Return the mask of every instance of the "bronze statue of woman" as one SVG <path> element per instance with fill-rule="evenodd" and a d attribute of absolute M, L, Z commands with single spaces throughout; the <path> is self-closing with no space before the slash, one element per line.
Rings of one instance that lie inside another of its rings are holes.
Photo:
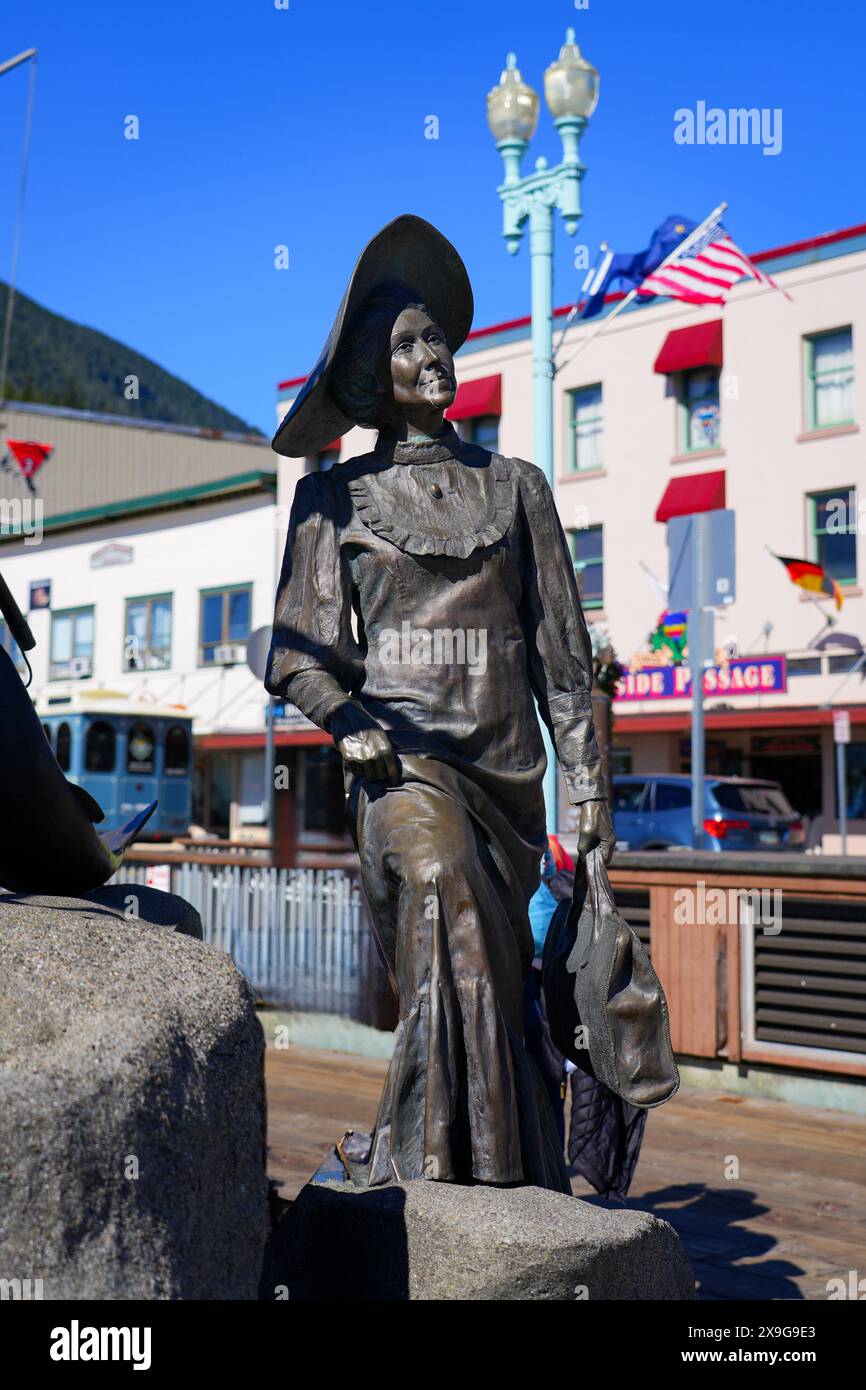
<path fill-rule="evenodd" d="M 579 853 L 599 847 L 608 858 L 614 844 L 592 719 L 590 645 L 566 542 L 547 481 L 537 466 L 463 442 L 443 415 L 456 396 L 453 355 L 469 334 L 474 302 L 466 270 L 455 248 L 425 220 L 405 215 L 392 222 L 367 245 L 353 274 L 322 356 L 277 432 L 273 448 L 289 456 L 310 456 L 355 424 L 379 430 L 374 451 L 301 479 L 296 490 L 277 602 L 266 686 L 331 734 L 344 763 L 349 815 L 372 919 L 400 999 L 395 1049 L 362 1179 L 371 1185 L 416 1178 L 570 1190 L 549 1102 L 522 1040 L 522 985 L 534 953 L 527 912 L 547 843 L 542 783 L 546 759 L 534 702 L 550 731 L 572 804 L 579 806 Z"/>

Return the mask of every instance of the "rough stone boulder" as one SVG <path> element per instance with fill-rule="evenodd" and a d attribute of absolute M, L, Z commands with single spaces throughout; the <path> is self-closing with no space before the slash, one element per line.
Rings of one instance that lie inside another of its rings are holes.
<path fill-rule="evenodd" d="M 182 932 L 195 929 L 195 914 L 180 900 L 131 884 L 77 899 L 0 896 L 0 1280 L 41 1280 L 45 1299 L 255 1299 L 268 1223 L 264 1127 L 263 1036 L 249 988 L 228 957 Z M 140 894 L 138 916 L 125 916 L 123 894 Z"/>
<path fill-rule="evenodd" d="M 66 913 L 104 921 L 110 916 L 132 925 L 142 923 L 163 928 L 202 940 L 203 932 L 200 916 L 193 906 L 177 895 L 135 883 L 116 883 L 97 888 L 80 898 L 27 894 L 0 895 L 0 904 L 6 904 L 6 911 L 15 909 L 15 920 L 21 924 L 42 921 L 45 909 L 55 914 Z"/>
<path fill-rule="evenodd" d="M 334 1181 L 308 1184 L 277 1226 L 270 1244 L 262 1281 L 262 1298 L 320 1299 L 601 1301 L 606 1300 L 689 1300 L 695 1297 L 693 1273 L 681 1242 L 670 1224 L 641 1211 L 604 1209 L 574 1197 L 532 1187 L 503 1189 L 419 1180 L 393 1187 L 365 1190 Z"/>

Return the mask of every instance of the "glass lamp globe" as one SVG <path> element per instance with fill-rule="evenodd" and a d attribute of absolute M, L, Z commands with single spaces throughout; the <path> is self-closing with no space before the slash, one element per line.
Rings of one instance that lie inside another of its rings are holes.
<path fill-rule="evenodd" d="M 597 107 L 599 88 L 599 73 L 582 55 L 576 43 L 574 29 L 569 29 L 558 59 L 547 68 L 544 77 L 545 99 L 554 118 L 571 117 L 590 118 Z"/>
<path fill-rule="evenodd" d="M 511 52 L 507 58 L 506 67 L 501 76 L 499 84 L 490 91 L 487 98 L 487 117 L 490 130 L 497 142 L 508 139 L 531 140 L 537 125 L 539 106 L 539 96 L 533 89 L 522 81 L 515 54 Z"/>

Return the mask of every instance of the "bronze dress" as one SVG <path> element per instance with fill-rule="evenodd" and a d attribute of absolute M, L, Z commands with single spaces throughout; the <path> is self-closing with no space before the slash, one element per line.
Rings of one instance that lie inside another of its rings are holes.
<path fill-rule="evenodd" d="M 550 730 L 572 804 L 604 795 L 590 707 L 591 652 L 568 549 L 547 481 L 537 467 L 462 443 L 449 424 L 435 440 L 413 445 L 380 435 L 375 452 L 299 480 L 277 599 L 267 687 L 340 738 L 350 726 L 385 729 L 396 752 L 402 777 L 396 786 L 346 776 L 349 812 L 374 927 L 397 986 L 400 1020 L 366 1170 L 369 1185 L 420 1177 L 465 1183 L 524 1184 L 569 1191 L 552 1113 L 538 1073 L 522 1044 L 522 983 L 534 955 L 526 907 L 539 882 L 540 858 L 547 844 L 542 782 L 546 761 L 533 695 Z"/>

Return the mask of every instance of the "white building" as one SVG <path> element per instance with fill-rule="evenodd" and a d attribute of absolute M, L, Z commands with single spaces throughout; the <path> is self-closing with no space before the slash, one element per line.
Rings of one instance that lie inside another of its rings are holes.
<path fill-rule="evenodd" d="M 636 670 L 647 664 L 646 642 L 666 604 L 652 578 L 667 582 L 666 525 L 655 518 L 665 497 L 663 513 L 727 506 L 736 512 L 736 601 L 720 612 L 715 641 L 751 662 L 730 668 L 743 688 L 716 692 L 707 699 L 707 750 L 709 771 L 779 777 L 797 808 L 811 819 L 813 839 L 837 827 L 831 706 L 850 710 L 852 742 L 848 750 L 848 810 L 856 829 L 866 833 L 866 679 L 850 672 L 866 639 L 866 606 L 862 585 L 866 564 L 866 462 L 861 428 L 866 372 L 866 224 L 760 253 L 753 258 L 791 297 L 744 279 L 719 310 L 658 299 L 629 308 L 581 354 L 569 360 L 596 323 L 572 327 L 566 335 L 555 382 L 555 494 L 569 538 L 589 620 L 609 633 L 621 662 Z M 532 458 L 531 326 L 526 318 L 475 330 L 458 357 L 457 428 L 504 453 Z M 689 769 L 689 699 L 650 692 L 648 698 L 615 701 L 615 769 L 640 773 Z M 822 562 L 838 582 L 845 599 L 841 612 L 794 587 L 775 554 Z M 355 430 L 306 467 L 328 466 L 371 448 L 370 432 Z M 282 416 L 304 378 L 281 383 L 278 417 Z M 279 497 L 287 503 L 295 482 L 286 474 Z"/>
<path fill-rule="evenodd" d="M 102 416 L 47 406 L 10 404 L 6 408 L 6 464 L 0 475 L 0 570 L 34 634 L 32 695 L 53 691 L 70 681 L 151 703 L 181 705 L 192 718 L 199 766 L 195 816 L 213 830 L 235 833 L 262 822 L 265 691 L 246 665 L 246 640 L 253 631 L 270 624 L 287 520 L 277 507 L 275 458 L 267 440 Z M 38 441 L 52 450 L 29 484 L 11 446 L 15 441 Z M 0 641 L 9 649 L 15 646 L 1 623 Z"/>

